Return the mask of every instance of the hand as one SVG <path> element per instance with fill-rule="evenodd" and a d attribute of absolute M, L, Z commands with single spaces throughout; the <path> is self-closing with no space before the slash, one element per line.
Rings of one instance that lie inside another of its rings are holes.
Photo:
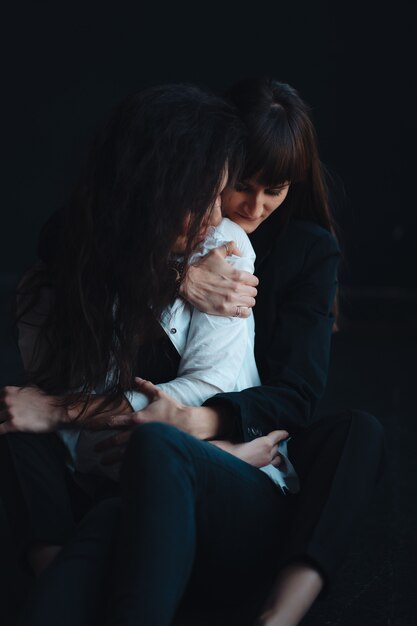
<path fill-rule="evenodd" d="M 184 281 L 181 286 L 180 292 L 182 297 L 198 309 L 208 314 L 224 316 L 235 316 L 237 307 L 241 307 L 239 316 L 245 318 L 250 315 L 250 308 L 254 306 L 257 293 L 256 287 L 260 281 L 250 273 L 233 268 L 225 259 L 229 255 L 235 255 L 240 256 L 240 252 L 233 241 L 227 244 L 212 250 L 195 264 L 189 267 Z"/>
<path fill-rule="evenodd" d="M 279 442 L 288 438 L 288 432 L 284 430 L 276 430 L 266 435 L 245 443 L 233 443 L 226 441 L 218 441 L 214 440 L 209 442 L 214 445 L 258 468 L 271 464 L 278 468 L 282 460 L 277 448 Z"/>
<path fill-rule="evenodd" d="M 21 387 L 11 386 L 5 386 L 0 393 L 0 434 L 4 434 L 12 432 L 31 432 L 36 433 L 51 432 L 55 430 L 60 426 L 68 422 L 68 415 L 65 407 L 60 406 L 57 398 L 48 395 L 41 390 L 36 386 Z"/>
<path fill-rule="evenodd" d="M 125 447 L 135 426 L 151 422 L 164 422 L 175 426 L 183 430 L 187 430 L 189 414 L 189 408 L 176 401 L 150 382 L 139 378 L 135 378 L 135 387 L 149 398 L 149 405 L 140 411 L 118 414 L 101 413 L 92 418 L 84 425 L 87 430 L 99 430 L 124 428 L 126 430 L 109 437 L 97 444 L 96 451 L 100 452 L 111 451 L 111 453 L 104 456 L 101 462 L 105 464 L 113 464 L 120 461 Z"/>
<path fill-rule="evenodd" d="M 138 412 L 118 413 L 112 413 L 108 411 L 95 415 L 85 422 L 84 427 L 89 430 L 100 430 L 126 428 L 132 427 L 149 422 L 164 422 L 185 430 L 188 419 L 188 409 L 190 408 L 183 405 L 161 390 L 149 381 L 136 377 L 135 380 L 135 388 L 146 395 L 149 400 L 148 406 Z"/>

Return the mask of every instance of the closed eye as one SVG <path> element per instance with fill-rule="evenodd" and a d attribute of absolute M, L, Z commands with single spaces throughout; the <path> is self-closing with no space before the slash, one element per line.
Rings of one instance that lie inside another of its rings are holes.
<path fill-rule="evenodd" d="M 235 191 L 242 193 L 256 193 L 256 191 L 250 184 L 242 182 L 237 182 L 234 186 Z M 288 184 L 284 184 L 280 186 L 275 188 L 264 189 L 264 193 L 267 195 L 274 196 L 274 197 L 278 196 L 287 188 Z"/>
<path fill-rule="evenodd" d="M 250 186 L 246 184 L 237 182 L 234 186 L 235 191 L 242 192 L 251 192 L 252 190 Z"/>
<path fill-rule="evenodd" d="M 265 190 L 265 194 L 273 196 L 279 196 L 283 192 L 286 187 L 286 185 L 282 186 L 282 187 L 274 189 L 267 189 Z"/>

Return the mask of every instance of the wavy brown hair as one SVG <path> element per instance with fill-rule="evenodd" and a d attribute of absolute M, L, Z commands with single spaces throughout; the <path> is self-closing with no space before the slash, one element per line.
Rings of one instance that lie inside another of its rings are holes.
<path fill-rule="evenodd" d="M 196 87 L 185 85 L 166 85 L 150 88 L 129 96 L 115 108 L 110 118 L 97 132 L 78 183 L 65 210 L 64 226 L 55 257 L 46 270 L 37 272 L 21 284 L 20 295 L 25 308 L 18 313 L 23 324 L 27 318 L 29 302 L 32 311 L 44 287 L 52 293 L 52 304 L 46 320 L 41 326 L 38 340 L 29 369 L 29 381 L 54 394 L 72 393 L 71 399 L 64 397 L 63 404 L 70 405 L 98 389 L 105 390 L 108 403 L 117 399 L 134 384 L 135 367 L 142 342 L 148 338 L 162 311 L 175 297 L 172 249 L 186 222 L 188 244 L 184 254 L 185 267 L 195 244 L 198 233 L 216 199 L 226 166 L 231 180 L 238 173 L 242 158 L 242 125 L 229 103 Z"/>

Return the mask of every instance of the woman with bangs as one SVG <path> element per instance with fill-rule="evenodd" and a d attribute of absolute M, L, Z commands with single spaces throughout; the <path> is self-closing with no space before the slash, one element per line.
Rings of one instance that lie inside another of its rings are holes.
<path fill-rule="evenodd" d="M 326 184 L 308 108 L 291 86 L 269 80 L 251 80 L 238 84 L 228 95 L 247 128 L 246 163 L 240 180 L 222 192 L 222 214 L 240 225 L 249 236 L 256 253 L 257 294 L 253 277 L 228 265 L 224 257 L 236 251 L 231 241 L 196 261 L 186 273 L 179 289 L 183 298 L 198 309 L 212 315 L 247 317 L 253 305 L 256 325 L 255 356 L 262 384 L 241 391 L 215 395 L 201 407 L 189 407 L 172 399 L 148 380 L 138 380 L 136 389 L 148 397 L 149 405 L 140 411 L 96 415 L 95 428 L 126 428 L 126 432 L 107 440 L 108 463 L 119 461 L 122 454 L 126 502 L 130 502 L 129 518 L 124 518 L 125 536 L 118 538 L 118 575 L 112 586 L 112 604 L 106 624 L 172 624 L 175 614 L 193 605 L 200 614 L 224 613 L 228 625 L 288 626 L 298 624 L 320 593 L 325 594 L 342 561 L 348 541 L 378 481 L 382 455 L 382 434 L 378 421 L 363 412 L 347 411 L 321 418 L 315 413 L 326 382 L 340 251 L 332 231 Z M 278 430 L 289 432 L 288 454 L 301 488 L 281 492 L 244 455 L 245 446 Z M 66 558 L 83 564 L 82 545 L 89 540 L 95 545 L 97 570 L 109 563 L 109 547 L 114 539 L 115 502 L 109 499 L 85 518 L 74 543 L 68 548 Z M 139 502 L 149 502 L 156 512 L 152 524 L 144 524 Z M 47 572 L 46 585 L 59 570 L 59 562 Z M 135 482 L 134 476 L 148 476 L 154 480 Z M 213 441 L 218 446 L 208 446 L 197 439 Z"/>
<path fill-rule="evenodd" d="M 239 82 L 229 91 L 229 99 L 237 109 L 247 131 L 246 161 L 241 180 L 225 189 L 222 195 L 222 213 L 243 227 L 256 251 L 255 273 L 259 280 L 254 314 L 256 331 L 255 356 L 262 384 L 238 393 L 218 394 L 198 410 L 201 417 L 212 412 L 230 423 L 235 441 L 250 441 L 278 428 L 289 432 L 288 452 L 300 480 L 300 493 L 288 494 L 282 510 L 290 511 L 286 529 L 271 540 L 271 557 L 275 565 L 275 583 L 258 624 L 264 626 L 297 625 L 318 596 L 326 596 L 346 553 L 355 525 L 360 520 L 381 477 L 384 451 L 382 427 L 374 417 L 361 411 L 344 410 L 337 414 L 320 416 L 316 410 L 326 385 L 331 339 L 337 308 L 337 270 L 340 254 L 333 227 L 325 169 L 319 158 L 316 135 L 308 107 L 293 87 L 272 79 L 254 79 Z M 233 274 L 223 261 L 211 253 L 199 264 L 190 268 L 183 290 L 184 296 L 197 307 L 215 314 L 246 314 L 253 303 L 249 277 Z"/>
<path fill-rule="evenodd" d="M 214 603 L 214 615 L 227 612 L 227 624 L 266 626 L 296 626 L 318 597 L 326 596 L 347 552 L 350 539 L 381 479 L 384 451 L 382 426 L 373 416 L 359 410 L 345 410 L 321 417 L 317 410 L 326 385 L 331 340 L 337 308 L 337 275 L 340 253 L 333 229 L 324 167 L 319 159 L 316 136 L 308 107 L 292 87 L 271 79 L 248 79 L 232 87 L 228 96 L 246 126 L 246 159 L 241 179 L 222 192 L 222 213 L 246 231 L 256 252 L 255 273 L 260 283 L 256 285 L 251 275 L 235 269 L 224 260 L 232 244 L 210 252 L 190 267 L 180 290 L 182 297 L 205 313 L 246 317 L 253 307 L 255 322 L 255 357 L 262 384 L 237 392 L 218 394 L 199 407 L 180 406 L 146 380 L 138 386 L 150 398 L 150 406 L 135 417 L 128 415 L 114 416 L 112 424 L 102 417 L 102 428 L 118 424 L 127 427 L 139 417 L 166 420 L 167 414 L 174 420 L 185 411 L 189 419 L 206 427 L 206 439 L 225 439 L 220 445 L 233 455 L 244 458 L 243 445 L 264 439 L 269 433 L 282 429 L 289 433 L 288 456 L 295 469 L 300 489 L 268 495 L 260 489 L 260 485 L 226 488 L 222 505 L 207 502 L 206 523 L 212 525 L 212 540 L 199 556 L 197 571 L 192 570 L 195 582 L 186 592 L 181 606 L 193 603 L 193 594 L 201 617 L 208 613 L 207 603 Z M 182 439 L 168 436 L 170 452 L 177 445 L 179 456 L 184 449 Z M 140 444 L 133 436 L 128 443 L 129 455 L 139 454 Z M 124 441 L 114 437 L 114 450 L 129 439 L 129 432 Z M 163 607 L 169 599 L 162 588 L 159 595 Z M 210 430 L 213 423 L 220 425 L 220 431 Z M 122 585 L 127 591 L 129 584 L 125 578 Z"/>

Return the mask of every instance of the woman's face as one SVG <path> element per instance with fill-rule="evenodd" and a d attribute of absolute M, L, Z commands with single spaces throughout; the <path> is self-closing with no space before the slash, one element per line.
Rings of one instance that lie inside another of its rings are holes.
<path fill-rule="evenodd" d="M 226 187 L 222 194 L 222 210 L 223 216 L 227 217 L 241 226 L 247 234 L 254 232 L 258 226 L 274 212 L 284 201 L 288 193 L 290 182 L 286 182 L 277 187 L 271 188 L 266 188 L 258 183 L 255 179 L 251 179 L 236 183 L 234 187 Z"/>
<path fill-rule="evenodd" d="M 227 180 L 227 171 L 225 171 L 220 187 L 219 193 L 214 203 L 213 207 L 207 210 L 206 217 L 202 222 L 195 245 L 196 246 L 206 238 L 209 228 L 218 226 L 222 219 L 222 194 L 226 188 Z M 173 252 L 177 254 L 183 253 L 186 249 L 187 243 L 187 236 L 191 217 L 188 217 L 184 224 L 183 234 L 178 237 L 174 247 Z"/>

